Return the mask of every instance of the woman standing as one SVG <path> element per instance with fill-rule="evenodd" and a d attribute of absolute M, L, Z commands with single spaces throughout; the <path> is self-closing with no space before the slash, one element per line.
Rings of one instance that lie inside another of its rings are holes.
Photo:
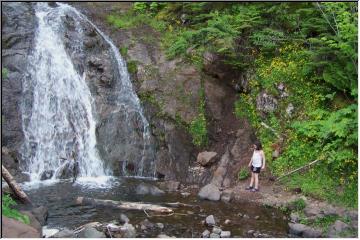
<path fill-rule="evenodd" d="M 265 155 L 262 149 L 262 144 L 258 141 L 257 140 L 253 146 L 254 147 L 254 151 L 251 159 L 249 163 L 249 167 L 251 168 L 251 179 L 250 183 L 248 187 L 246 187 L 246 190 L 252 190 L 250 191 L 255 192 L 259 191 L 259 174 L 261 169 L 262 171 L 265 167 Z M 255 188 L 254 186 L 253 188 L 254 184 L 255 182 Z"/>

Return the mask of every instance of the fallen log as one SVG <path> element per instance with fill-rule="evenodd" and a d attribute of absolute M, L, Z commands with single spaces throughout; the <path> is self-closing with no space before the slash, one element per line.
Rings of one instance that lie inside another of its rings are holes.
<path fill-rule="evenodd" d="M 107 207 L 111 207 L 126 210 L 132 210 L 151 211 L 161 213 L 173 213 L 173 210 L 169 208 L 158 205 L 143 203 L 127 202 L 108 200 L 104 200 L 91 198 L 81 197 L 77 197 L 76 202 L 76 204 L 81 205 L 89 205 Z"/>
<path fill-rule="evenodd" d="M 309 163 L 304 166 L 298 168 L 294 170 L 279 177 L 274 180 L 278 181 L 280 179 L 290 175 L 303 169 L 309 167 L 314 164 L 320 161 L 321 160 L 323 159 L 318 159 L 314 161 Z"/>
<path fill-rule="evenodd" d="M 31 204 L 31 202 L 26 193 L 22 191 L 20 187 L 17 183 L 16 181 L 5 167 L 2 164 L 2 176 L 16 196 L 18 198 L 24 203 L 27 204 Z"/>
<path fill-rule="evenodd" d="M 175 202 L 171 203 L 162 203 L 166 206 L 175 208 L 182 207 L 186 207 L 197 208 L 201 206 L 195 205 L 187 204 L 179 202 Z"/>

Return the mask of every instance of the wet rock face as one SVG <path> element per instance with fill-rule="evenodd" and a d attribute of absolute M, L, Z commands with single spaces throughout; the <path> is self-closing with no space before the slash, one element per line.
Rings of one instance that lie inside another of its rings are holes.
<path fill-rule="evenodd" d="M 2 67 L 7 69 L 7 77 L 2 76 L 2 135 L 2 146 L 5 146 L 16 155 L 20 156 L 19 149 L 23 140 L 21 112 L 22 86 L 22 79 L 26 77 L 26 72 L 27 58 L 33 46 L 34 34 L 36 23 L 31 3 L 19 2 L 4 2 L 2 5 Z M 12 174 L 18 173 L 18 162 L 10 166 L 4 162 L 4 164 Z M 18 181 L 19 179 L 15 176 Z"/>
<path fill-rule="evenodd" d="M 271 95 L 266 93 L 267 92 L 263 92 L 259 94 L 256 100 L 257 108 L 261 113 L 269 113 L 275 111 L 275 110 L 277 107 L 278 103 L 276 99 L 272 96 Z"/>

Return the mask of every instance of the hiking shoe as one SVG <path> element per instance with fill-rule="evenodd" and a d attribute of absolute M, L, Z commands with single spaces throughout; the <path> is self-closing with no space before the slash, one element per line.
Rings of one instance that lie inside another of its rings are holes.
<path fill-rule="evenodd" d="M 244 189 L 246 190 L 252 190 L 254 188 L 251 186 L 249 186 Z"/>
<path fill-rule="evenodd" d="M 260 189 L 253 188 L 252 187 L 251 192 L 258 192 L 259 190 Z"/>

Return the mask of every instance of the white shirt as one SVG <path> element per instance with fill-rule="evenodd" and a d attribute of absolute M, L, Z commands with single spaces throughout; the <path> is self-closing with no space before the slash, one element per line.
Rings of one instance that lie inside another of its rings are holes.
<path fill-rule="evenodd" d="M 253 152 L 252 161 L 252 166 L 257 167 L 261 167 L 262 165 L 262 156 L 261 151 L 254 150 L 256 151 Z"/>

